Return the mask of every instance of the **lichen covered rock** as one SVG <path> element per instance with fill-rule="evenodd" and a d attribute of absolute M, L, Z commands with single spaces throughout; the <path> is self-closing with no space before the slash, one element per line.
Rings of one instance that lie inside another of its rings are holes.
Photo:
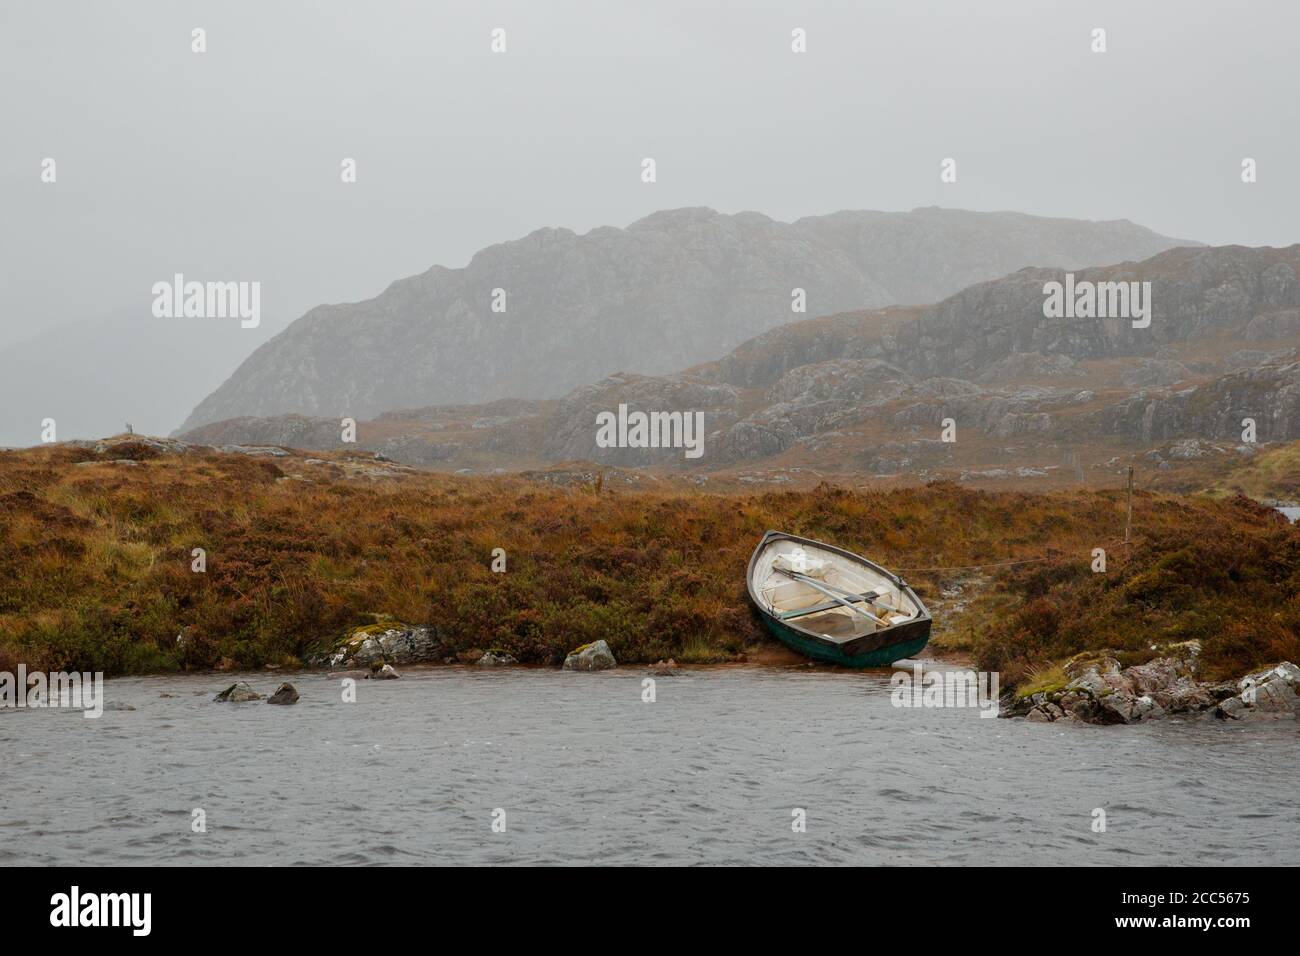
<path fill-rule="evenodd" d="M 412 664 L 442 661 L 448 650 L 432 628 L 410 626 L 402 624 L 378 624 L 355 630 L 337 646 L 324 662 L 333 667 L 365 666 L 376 663 Z"/>
<path fill-rule="evenodd" d="M 586 671 L 598 671 L 615 667 L 617 663 L 606 641 L 602 640 L 597 641 L 581 646 L 569 653 L 563 664 L 563 670 Z"/>

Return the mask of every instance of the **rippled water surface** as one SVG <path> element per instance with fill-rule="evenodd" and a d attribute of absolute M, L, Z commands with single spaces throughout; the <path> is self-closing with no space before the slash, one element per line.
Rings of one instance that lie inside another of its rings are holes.
<path fill-rule="evenodd" d="M 293 707 L 212 704 L 211 695 L 234 677 L 213 675 L 112 680 L 106 684 L 107 699 L 136 706 L 91 720 L 69 711 L 0 711 L 0 863 L 391 864 L 484 863 L 671 863 L 992 864 L 1300 863 L 1300 723 L 1167 722 L 1131 727 L 1058 726 L 979 718 L 976 711 L 895 709 L 890 705 L 888 675 L 733 666 L 659 679 L 656 703 L 643 703 L 640 668 L 585 675 L 543 670 L 408 669 L 398 682 L 359 681 L 357 703 L 342 703 L 338 675 L 295 674 L 302 701 Z M 807 810 L 807 833 L 791 832 L 792 808 Z M 191 810 L 205 809 L 208 832 L 191 833 Z M 1107 810 L 1107 833 L 1089 828 L 1096 806 Z M 493 809 L 505 809 L 506 833 L 491 832 Z M 247 677 L 264 694 L 274 688 L 275 676 Z"/>

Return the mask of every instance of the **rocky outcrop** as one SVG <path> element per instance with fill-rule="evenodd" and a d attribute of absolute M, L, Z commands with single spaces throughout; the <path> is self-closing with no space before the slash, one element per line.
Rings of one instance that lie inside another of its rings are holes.
<path fill-rule="evenodd" d="M 310 418 L 299 415 L 286 415 L 268 418 L 256 417 L 239 417 L 187 435 L 186 440 L 208 443 L 228 451 L 249 453 L 254 449 L 262 449 L 292 447 L 324 450 L 343 447 L 340 418 Z"/>
<path fill-rule="evenodd" d="M 1266 365 L 1224 375 L 1207 383 L 1177 391 L 1140 392 L 1098 413 L 1095 427 L 1102 432 L 1119 433 L 1136 440 L 1147 442 L 1193 437 L 1224 441 L 1241 439 L 1244 418 L 1255 421 L 1256 440 L 1261 442 L 1286 441 L 1300 439 L 1300 362 L 1283 365 Z"/>
<path fill-rule="evenodd" d="M 582 671 L 587 672 L 609 669 L 616 666 L 616 661 L 606 641 L 602 640 L 597 641 L 578 647 L 567 655 L 563 663 L 563 670 Z"/>
<path fill-rule="evenodd" d="M 388 410 L 513 397 L 552 398 L 617 371 L 663 376 L 708 360 L 792 318 L 792 289 L 805 289 L 810 316 L 903 303 L 933 303 L 970 285 L 1032 265 L 1070 268 L 1144 258 L 1186 242 L 1158 235 L 1128 222 L 1088 222 L 930 208 L 901 213 L 846 212 L 783 223 L 751 211 L 727 216 L 706 208 L 659 211 L 623 229 L 604 227 L 579 235 L 567 229 L 541 229 L 521 239 L 482 249 L 462 270 L 434 266 L 422 274 L 397 281 L 370 301 L 316 307 L 258 349 L 191 413 L 182 430 L 243 416 L 348 415 L 360 421 Z M 505 312 L 492 310 L 503 294 Z"/>
<path fill-rule="evenodd" d="M 1065 679 L 1060 685 L 1021 696 L 1011 695 L 1005 702 L 1000 716 L 1023 717 L 1034 722 L 1076 721 L 1095 724 L 1130 724 L 1167 716 L 1193 714 L 1231 719 L 1259 716 L 1300 717 L 1300 699 L 1295 692 L 1300 685 L 1300 669 L 1287 661 L 1269 670 L 1248 676 L 1236 683 L 1201 682 L 1197 678 L 1200 643 L 1194 641 L 1162 647 L 1163 656 L 1124 669 L 1114 657 L 1090 654 L 1076 656 L 1064 666 Z"/>
<path fill-rule="evenodd" d="M 1045 355 L 1039 352 L 1015 352 L 1003 359 L 996 361 L 981 372 L 976 378 L 979 383 L 997 384 L 1028 379 L 1077 377 L 1082 374 L 1077 362 L 1064 354 Z"/>
<path fill-rule="evenodd" d="M 232 703 L 249 702 L 263 699 L 263 695 L 255 692 L 247 682 L 240 681 L 231 685 L 216 695 L 213 702 L 228 702 Z"/>
<path fill-rule="evenodd" d="M 1174 359 L 1142 359 L 1137 367 L 1122 374 L 1122 383 L 1129 388 L 1141 388 L 1169 386 L 1190 378 L 1194 375 L 1186 366 Z"/>
<path fill-rule="evenodd" d="M 553 460 L 587 459 L 627 467 L 686 462 L 685 447 L 599 447 L 597 443 L 597 416 L 603 413 L 617 414 L 620 404 L 626 405 L 628 413 L 679 413 L 683 415 L 703 414 L 703 433 L 695 430 L 695 421 L 691 422 L 691 437 L 706 437 L 736 420 L 738 391 L 733 386 L 708 384 L 684 376 L 664 378 L 619 374 L 575 390 L 560 402 L 552 418 L 548 436 L 542 450 L 545 456 Z M 686 436 L 684 419 L 676 432 L 683 440 Z"/>
<path fill-rule="evenodd" d="M 267 698 L 267 703 L 277 705 L 289 705 L 296 704 L 299 699 L 299 695 L 293 684 L 286 682 L 280 684 L 276 689 L 271 696 Z"/>
<path fill-rule="evenodd" d="M 1074 271 L 1075 283 L 1151 282 L 1151 325 L 1135 329 L 1131 318 L 1052 318 L 1044 315 L 1044 284 L 1064 281 L 1060 269 L 1025 269 L 1000 280 L 975 285 L 927 310 L 919 319 L 894 327 L 884 357 L 920 378 L 939 375 L 975 378 L 1014 351 L 1062 355 L 1076 361 L 1122 356 L 1154 356 L 1165 345 L 1243 328 L 1259 314 L 1300 306 L 1300 244 L 1286 249 L 1229 247 L 1169 250 L 1141 263 L 1132 262 Z"/>
<path fill-rule="evenodd" d="M 1264 718 L 1300 719 L 1300 668 L 1289 662 L 1283 662 L 1276 667 L 1249 675 L 1241 679 L 1236 686 L 1237 693 L 1221 701 L 1214 712 L 1220 718 L 1234 720 Z"/>

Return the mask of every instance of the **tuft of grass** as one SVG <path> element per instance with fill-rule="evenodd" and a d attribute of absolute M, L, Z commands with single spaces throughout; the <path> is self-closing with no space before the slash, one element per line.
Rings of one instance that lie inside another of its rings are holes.
<path fill-rule="evenodd" d="M 1029 668 L 1023 681 L 1016 686 L 1015 698 L 1026 698 L 1040 692 L 1050 694 L 1062 690 L 1070 681 L 1063 664 L 1055 663 Z"/>

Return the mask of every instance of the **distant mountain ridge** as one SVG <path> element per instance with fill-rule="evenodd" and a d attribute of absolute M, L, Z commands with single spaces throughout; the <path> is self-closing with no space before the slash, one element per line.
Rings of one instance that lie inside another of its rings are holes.
<path fill-rule="evenodd" d="M 907 212 L 842 212 L 783 223 L 751 211 L 728 216 L 702 207 L 655 212 L 624 229 L 600 227 L 580 236 L 569 229 L 540 229 L 521 239 L 487 247 L 460 270 L 435 266 L 419 275 L 397 281 L 373 300 L 314 308 L 254 353 L 189 415 L 181 430 L 237 417 L 293 414 L 369 418 L 389 410 L 510 398 L 551 399 L 618 370 L 659 376 L 722 355 L 754 336 L 793 320 L 792 289 L 806 290 L 806 315 L 938 301 L 964 288 L 1030 266 L 1073 268 L 1147 258 L 1171 247 L 1199 244 L 1165 237 L 1127 221 L 1092 222 L 1018 214 L 921 208 Z M 505 312 L 492 311 L 495 292 L 504 291 Z"/>
<path fill-rule="evenodd" d="M 706 470 L 751 466 L 921 476 L 938 468 L 985 476 L 1006 473 L 1005 462 L 1044 460 L 1049 468 L 1110 468 L 1117 453 L 1149 452 L 1157 465 L 1255 453 L 1241 438 L 1248 418 L 1260 443 L 1300 440 L 1300 244 L 1286 248 L 1176 248 L 1139 262 L 1077 270 L 1080 282 L 1151 282 L 1151 325 L 1137 330 L 1129 319 L 1055 318 L 1044 315 L 1044 285 L 1062 278 L 1062 269 L 1029 268 L 964 290 L 934 305 L 858 311 L 790 323 L 749 340 L 722 357 L 664 377 L 619 372 L 574 389 L 559 399 L 447 405 L 386 413 L 359 425 L 356 447 L 411 464 L 478 470 L 580 461 L 630 467 Z M 604 448 L 597 446 L 596 416 L 623 403 L 638 411 L 703 411 L 708 435 L 702 462 L 654 448 Z M 341 450 L 338 418 L 273 416 L 232 419 L 194 429 L 185 440 L 214 444 L 265 444 Z M 943 420 L 956 421 L 963 437 L 957 446 L 938 440 Z M 1018 469 L 1031 477 L 1047 472 L 1031 464 Z"/>

